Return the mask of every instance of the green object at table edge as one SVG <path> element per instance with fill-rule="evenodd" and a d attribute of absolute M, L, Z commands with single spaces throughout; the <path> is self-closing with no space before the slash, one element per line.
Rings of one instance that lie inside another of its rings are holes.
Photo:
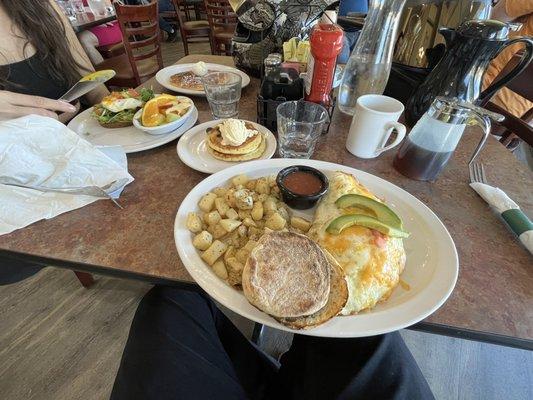
<path fill-rule="evenodd" d="M 523 213 L 520 209 L 510 209 L 505 211 L 501 214 L 503 218 L 514 232 L 519 236 L 523 233 L 527 231 L 533 231 L 533 224 L 527 216 L 527 215 Z"/>

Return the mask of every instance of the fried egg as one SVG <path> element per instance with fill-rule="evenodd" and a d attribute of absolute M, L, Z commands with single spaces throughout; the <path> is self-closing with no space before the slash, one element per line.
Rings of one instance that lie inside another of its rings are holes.
<path fill-rule="evenodd" d="M 399 282 L 399 277 L 405 266 L 406 257 L 402 239 L 390 237 L 368 228 L 360 226 L 353 226 L 343 230 L 340 234 L 336 235 L 326 232 L 326 228 L 333 219 L 344 214 L 357 213 L 374 216 L 371 210 L 354 208 L 340 209 L 335 205 L 335 201 L 344 194 L 360 194 L 379 201 L 376 197 L 353 176 L 337 171 L 330 179 L 329 191 L 322 199 L 316 211 L 312 227 L 309 232 L 309 236 L 330 253 L 341 266 L 346 276 L 349 294 L 347 303 L 340 314 L 345 315 L 354 314 L 373 307 L 380 301 L 387 299 Z"/>
<path fill-rule="evenodd" d="M 108 96 L 102 99 L 101 105 L 110 111 L 117 113 L 124 110 L 131 109 L 136 109 L 142 107 L 143 104 L 142 101 L 134 98 L 117 98 L 113 96 Z"/>

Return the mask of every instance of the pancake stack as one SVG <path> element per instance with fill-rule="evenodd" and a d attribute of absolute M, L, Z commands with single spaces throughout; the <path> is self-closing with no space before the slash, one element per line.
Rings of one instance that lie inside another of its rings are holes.
<path fill-rule="evenodd" d="M 247 129 L 254 130 L 258 133 L 257 134 L 248 138 L 245 142 L 238 146 L 222 145 L 222 135 L 218 125 L 207 130 L 207 140 L 208 150 L 213 157 L 219 160 L 233 162 L 246 161 L 259 158 L 264 152 L 266 148 L 266 139 L 262 134 L 256 131 L 255 127 L 247 121 L 245 124 Z"/>

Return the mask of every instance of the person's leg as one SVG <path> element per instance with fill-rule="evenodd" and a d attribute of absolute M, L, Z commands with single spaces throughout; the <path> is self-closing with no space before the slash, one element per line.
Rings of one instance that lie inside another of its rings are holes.
<path fill-rule="evenodd" d="M 78 38 L 81 44 L 88 56 L 93 65 L 96 65 L 104 61 L 104 58 L 96 48 L 99 44 L 98 37 L 88 30 L 78 33 Z"/>
<path fill-rule="evenodd" d="M 177 34 L 177 30 L 167 21 L 163 17 L 159 17 L 159 23 L 160 29 L 164 30 L 168 35 L 167 41 L 172 41 L 176 38 Z M 158 0 L 158 10 L 161 14 L 161 12 L 175 11 L 174 5 L 172 4 L 171 0 Z"/>
<path fill-rule="evenodd" d="M 10 284 L 21 281 L 39 272 L 43 268 L 43 266 L 19 260 L 4 256 L 0 256 L 0 286 Z"/>
<path fill-rule="evenodd" d="M 299 335 L 295 335 L 291 349 L 282 356 L 277 386 L 271 388 L 271 397 L 282 399 L 326 400 L 331 399 L 345 400 L 366 399 L 393 399 L 420 400 L 433 399 L 432 393 L 425 379 L 398 332 L 366 338 L 342 339 L 322 338 Z"/>
<path fill-rule="evenodd" d="M 263 382 L 267 382 L 276 372 L 275 366 L 246 339 L 216 307 L 206 295 L 198 291 L 163 287 L 154 287 L 142 300 L 135 315 L 110 399 L 144 399 L 230 399 L 261 398 L 260 388 Z"/>

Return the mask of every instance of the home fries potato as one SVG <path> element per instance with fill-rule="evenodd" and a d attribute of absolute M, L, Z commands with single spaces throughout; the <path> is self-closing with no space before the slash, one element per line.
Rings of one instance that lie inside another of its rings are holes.
<path fill-rule="evenodd" d="M 193 243 L 194 247 L 201 252 L 201 257 L 213 270 L 218 277 L 226 281 L 231 285 L 240 288 L 242 281 L 242 271 L 250 254 L 263 234 L 270 231 L 294 232 L 304 234 L 311 228 L 311 223 L 303 218 L 291 216 L 288 208 L 281 200 L 275 176 L 269 176 L 256 179 L 250 179 L 245 175 L 238 175 L 231 179 L 229 187 L 218 187 L 203 196 L 198 203 L 199 212 L 189 212 L 186 222 L 187 229 L 194 234 Z"/>

